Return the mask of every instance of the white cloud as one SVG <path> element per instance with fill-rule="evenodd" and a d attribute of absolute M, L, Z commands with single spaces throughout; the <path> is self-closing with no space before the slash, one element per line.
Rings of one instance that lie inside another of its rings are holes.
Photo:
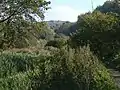
<path fill-rule="evenodd" d="M 51 7 L 53 8 L 49 10 L 45 13 L 45 20 L 57 20 L 68 21 L 72 21 L 73 22 L 77 20 L 78 15 L 79 15 L 84 12 L 83 10 L 79 11 L 71 7 L 67 6 L 53 6 L 55 7 Z"/>

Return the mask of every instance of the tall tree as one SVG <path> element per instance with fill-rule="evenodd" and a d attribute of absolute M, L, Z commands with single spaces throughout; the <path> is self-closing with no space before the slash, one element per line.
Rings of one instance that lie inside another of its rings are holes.
<path fill-rule="evenodd" d="M 120 42 L 120 38 L 119 34 L 120 32 L 119 27 L 120 29 L 119 22 L 120 24 L 119 18 L 115 15 L 117 14 L 110 13 L 104 14 L 100 12 L 95 12 L 93 13 L 88 13 L 84 15 L 80 16 L 79 17 L 77 22 L 78 26 L 79 29 L 77 30 L 76 34 L 73 35 L 72 38 L 71 37 L 73 43 L 71 44 L 75 47 L 77 47 L 87 45 L 89 44 L 92 51 L 98 56 L 103 59 L 103 58 L 107 58 L 115 55 L 118 50 L 119 52 Z"/>
<path fill-rule="evenodd" d="M 104 13 L 111 12 L 115 13 L 120 14 L 120 0 L 108 0 L 110 1 L 106 1 L 102 6 L 99 6 L 95 9 Z"/>
<path fill-rule="evenodd" d="M 27 30 L 28 32 L 31 28 L 29 27 L 33 25 L 32 24 L 31 22 L 35 22 L 36 21 L 35 17 L 37 17 L 42 20 L 44 19 L 44 12 L 48 9 L 49 9 L 48 5 L 51 3 L 44 0 L 4 0 L 0 2 L 0 40 L 1 38 L 0 43 L 0 48 L 4 48 L 2 47 L 7 44 L 8 47 L 10 47 L 13 43 L 17 35 L 20 38 L 24 37 L 26 33 Z"/>
<path fill-rule="evenodd" d="M 43 14 L 46 9 L 47 11 L 48 7 L 47 8 L 48 4 L 49 4 L 51 3 L 44 0 L 3 0 L 2 2 L 1 0 L 0 7 L 0 23 L 1 23 L 8 20 L 17 18 L 18 16 L 22 16 L 24 15 L 27 19 L 28 17 L 33 19 L 33 17 L 29 14 L 33 14 L 39 16 L 41 18 L 45 17 L 44 16 Z"/>

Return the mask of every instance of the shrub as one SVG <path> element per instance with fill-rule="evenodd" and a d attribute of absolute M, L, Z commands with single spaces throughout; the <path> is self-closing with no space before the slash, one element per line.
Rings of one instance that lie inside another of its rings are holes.
<path fill-rule="evenodd" d="M 62 39 L 58 39 L 56 40 L 52 40 L 47 42 L 46 46 L 52 46 L 57 48 L 61 48 L 66 45 L 66 40 Z"/>
<path fill-rule="evenodd" d="M 4 54 L 0 54 L 0 78 L 5 78 L 3 77 L 14 75 L 20 72 L 26 72 L 26 71 L 35 69 L 38 65 L 38 63 L 37 63 L 40 58 L 42 58 L 42 56 L 40 56 L 40 57 L 34 54 L 20 53 L 2 53 Z"/>
<path fill-rule="evenodd" d="M 118 53 L 120 45 L 120 37 L 118 33 L 120 32 L 119 27 L 120 29 L 119 21 L 120 23 L 120 21 L 117 14 L 112 13 L 108 13 L 104 14 L 105 13 L 97 12 L 96 11 L 92 13 L 87 13 L 78 17 L 78 19 L 77 23 L 78 29 L 76 33 L 72 35 L 71 39 L 73 47 L 86 46 L 89 44 L 91 51 L 95 54 L 105 63 L 110 62 L 109 59 L 110 58 L 114 57 L 115 54 Z"/>
<path fill-rule="evenodd" d="M 69 51 L 65 50 L 61 50 L 50 56 L 44 56 L 32 54 L 20 54 L 22 53 L 8 54 L 6 53 L 1 55 L 0 62 L 0 67 L 3 68 L 3 72 L 1 68 L 0 71 L 1 72 L 2 72 L 0 79 L 0 90 L 117 90 L 115 85 L 108 72 L 107 73 L 107 69 L 98 61 L 97 57 L 93 56 L 94 55 L 90 52 L 89 48 L 80 48 L 80 50 L 75 50 L 69 49 Z M 4 76 L 7 72 L 8 74 Z"/>
<path fill-rule="evenodd" d="M 73 55 L 72 59 L 73 58 L 70 62 L 71 62 L 69 66 L 72 73 L 73 73 L 73 77 L 76 82 L 80 88 L 79 90 L 116 90 L 116 88 L 112 79 L 110 76 L 110 75 L 107 70 L 102 64 L 102 63 L 99 62 L 98 58 L 91 53 L 89 48 L 80 48 L 80 50 L 78 50 L 72 54 L 69 55 L 71 56 Z"/>
<path fill-rule="evenodd" d="M 6 77 L 7 78 L 0 78 L 0 90 L 31 90 L 33 86 L 32 85 L 31 77 L 32 78 L 37 76 L 38 73 L 39 75 L 38 71 L 34 72 L 32 71 L 28 71 L 24 73 L 19 73 L 15 75 Z"/>

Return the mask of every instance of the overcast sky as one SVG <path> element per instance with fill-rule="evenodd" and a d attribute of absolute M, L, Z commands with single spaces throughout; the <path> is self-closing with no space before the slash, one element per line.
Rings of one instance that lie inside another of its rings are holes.
<path fill-rule="evenodd" d="M 48 0 L 51 1 L 51 6 L 50 4 L 51 9 L 46 12 L 45 15 L 45 20 L 56 20 L 69 21 L 73 22 L 77 20 L 77 16 L 81 14 L 92 10 L 92 7 L 91 0 Z M 93 0 L 93 3 L 94 9 L 98 6 L 103 4 L 106 0 Z"/>

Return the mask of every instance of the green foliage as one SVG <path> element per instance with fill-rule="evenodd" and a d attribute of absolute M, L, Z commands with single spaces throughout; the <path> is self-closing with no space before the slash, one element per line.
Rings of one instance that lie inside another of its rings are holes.
<path fill-rule="evenodd" d="M 36 90 L 38 89 L 33 89 L 33 87 L 36 87 L 35 82 L 31 80 L 33 79 L 31 78 L 39 77 L 40 75 L 39 71 L 40 72 L 41 71 L 36 70 L 34 71 L 28 71 L 24 73 L 19 73 L 15 75 L 6 77 L 7 78 L 1 78 L 0 81 L 0 87 L 1 85 L 0 90 L 11 90 L 9 89 L 14 90 Z"/>
<path fill-rule="evenodd" d="M 40 39 L 43 38 L 41 39 L 52 40 L 54 37 L 54 33 L 55 35 L 54 31 L 49 28 L 45 22 L 41 22 L 31 23 L 23 20 L 19 21 L 21 22 L 17 21 L 14 23 L 10 23 L 6 28 L 6 24 L 4 24 L 2 23 L 0 27 L 2 31 L 1 33 L 0 31 L 0 46 L 3 50 L 4 47 L 4 49 L 9 48 L 25 48 L 29 46 L 35 46 L 40 45 Z"/>
<path fill-rule="evenodd" d="M 0 63 L 0 87 L 1 85 L 0 90 L 10 90 L 8 89 L 17 90 L 117 90 L 109 74 L 104 66 L 99 63 L 98 59 L 90 52 L 89 48 L 80 48 L 80 50 L 74 51 L 76 50 L 69 49 L 69 52 L 65 50 L 58 51 L 57 53 L 53 54 L 50 56 L 43 56 L 34 54 L 20 53 L 5 53 L 1 54 Z"/>
<path fill-rule="evenodd" d="M 61 35 L 62 34 L 66 36 L 70 36 L 71 33 L 76 32 L 76 29 L 77 27 L 75 22 L 63 21 L 47 21 L 48 24 L 50 28 L 54 30 L 56 34 Z"/>
<path fill-rule="evenodd" d="M 31 55 L 27 54 L 23 53 L 25 54 L 19 53 L 6 53 L 8 54 L 4 53 L 0 55 L 0 70 L 1 74 L 0 72 L 0 78 L 3 78 L 9 76 L 14 75 L 20 72 L 25 72 L 26 71 L 35 69 L 35 63 L 37 60 L 36 55 Z M 33 60 L 36 58 L 36 61 Z"/>
<path fill-rule="evenodd" d="M 43 25 L 42 27 L 41 25 L 41 30 L 39 32 L 39 38 L 47 40 L 53 40 L 55 35 L 55 34 L 54 30 L 50 28 L 46 22 L 43 22 L 42 26 Z M 40 24 L 40 23 L 39 22 L 39 24 Z"/>
<path fill-rule="evenodd" d="M 3 53 L 2 55 L 1 53 L 0 64 L 0 90 L 11 90 L 9 89 L 16 90 L 38 90 L 38 87 L 41 90 L 41 89 L 44 90 L 44 80 L 46 78 L 42 77 L 44 76 L 44 71 L 43 73 L 44 68 L 43 66 L 46 59 L 44 56 L 34 54 L 20 53 Z M 43 83 L 43 86 L 40 85 L 42 85 Z"/>
<path fill-rule="evenodd" d="M 104 13 L 111 12 L 116 13 L 120 15 L 120 9 L 119 11 L 120 7 L 120 0 L 108 0 L 110 1 L 106 1 L 102 6 L 98 6 L 95 10 L 96 12 L 96 10 Z"/>
<path fill-rule="evenodd" d="M 72 64 L 70 68 L 72 70 L 73 74 L 74 76 L 75 74 L 74 78 L 78 84 L 80 88 L 80 90 L 116 90 L 114 86 L 114 84 L 110 76 L 110 75 L 107 70 L 99 61 L 91 52 L 89 48 L 87 48 L 83 47 L 85 48 L 80 48 L 80 52 L 79 50 L 75 51 L 78 53 L 70 54 L 71 57 L 73 54 L 73 60 L 70 60 L 71 64 Z"/>
<path fill-rule="evenodd" d="M 58 34 L 63 34 L 67 36 L 71 35 L 69 34 L 75 32 L 76 30 L 76 23 L 66 22 L 64 23 L 57 29 L 54 31 Z"/>
<path fill-rule="evenodd" d="M 22 1 L 16 0 L 8 0 L 5 2 L 1 2 L 0 7 L 0 47 L 1 49 L 13 47 L 21 48 L 22 47 L 26 47 L 30 45 L 28 41 L 30 41 L 27 39 L 33 37 L 36 42 L 35 38 L 37 38 L 36 30 L 33 34 L 33 26 L 36 27 L 35 24 L 36 20 L 35 17 L 38 16 L 39 18 L 43 20 L 44 16 L 44 12 L 48 9 L 48 4 L 50 4 L 51 3 L 44 0 L 20 0 Z M 32 32 L 31 34 L 31 30 L 32 28 Z M 19 42 L 20 40 L 21 42 L 21 43 Z M 37 16 L 33 16 L 34 15 L 35 15 Z M 36 35 L 34 35 L 35 33 Z M 39 26 L 40 28 L 40 25 Z"/>
<path fill-rule="evenodd" d="M 14 46 L 14 42 L 19 41 L 23 41 L 23 37 L 25 37 L 27 32 L 27 27 L 25 31 L 25 28 L 26 26 L 30 26 L 29 25 L 26 21 L 22 20 L 19 21 L 15 21 L 15 24 L 14 22 L 8 23 L 10 24 L 6 23 L 1 23 L 0 26 L 0 31 L 1 29 L 0 36 L 1 41 L 0 44 L 0 48 L 11 47 L 9 46 Z"/>
<path fill-rule="evenodd" d="M 0 12 L 1 12 L 0 16 L 1 18 L 0 23 L 5 22 L 10 20 L 14 20 L 21 17 L 23 14 L 26 18 L 27 19 L 34 21 L 36 19 L 29 14 L 35 14 L 39 16 L 41 18 L 43 18 L 43 12 L 48 9 L 48 4 L 49 4 L 51 3 L 44 0 L 36 0 L 38 1 L 32 0 L 20 0 L 22 1 L 18 0 L 14 0 L 10 1 L 12 0 L 8 0 L 6 1 L 2 1 L 1 4 Z"/>
<path fill-rule="evenodd" d="M 62 39 L 59 39 L 48 41 L 46 45 L 44 46 L 52 46 L 57 48 L 61 48 L 66 45 L 66 40 L 65 40 L 61 38 Z"/>
<path fill-rule="evenodd" d="M 89 44 L 90 48 L 96 55 L 102 59 L 108 59 L 108 58 L 113 56 L 119 51 L 120 43 L 120 38 L 118 33 L 120 32 L 119 27 L 120 29 L 119 22 L 120 22 L 119 19 L 116 14 L 110 13 L 104 14 L 100 12 L 95 12 L 91 13 L 88 13 L 84 15 L 79 16 L 78 20 L 77 24 L 78 22 L 78 28 L 79 28 L 75 34 L 73 34 L 73 36 L 71 38 L 72 43 L 73 47 L 77 47 L 87 45 Z M 106 60 L 105 62 L 107 62 Z"/>

